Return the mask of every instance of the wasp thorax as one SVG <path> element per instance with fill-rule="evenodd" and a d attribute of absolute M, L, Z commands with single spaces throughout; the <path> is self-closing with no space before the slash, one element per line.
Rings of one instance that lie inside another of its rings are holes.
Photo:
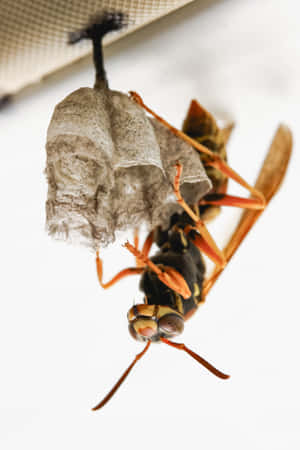
<path fill-rule="evenodd" d="M 178 312 L 168 307 L 156 305 L 148 305 L 143 304 L 139 305 L 136 305 L 130 309 L 128 313 L 129 331 L 133 338 L 142 341 L 150 340 L 154 342 L 159 341 L 161 337 L 168 338 L 176 336 L 182 332 L 184 327 L 184 319 Z"/>

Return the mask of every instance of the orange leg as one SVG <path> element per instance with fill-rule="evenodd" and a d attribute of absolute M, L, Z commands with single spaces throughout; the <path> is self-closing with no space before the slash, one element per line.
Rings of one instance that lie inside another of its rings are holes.
<path fill-rule="evenodd" d="M 137 267 L 124 269 L 114 276 L 109 282 L 105 283 L 104 284 L 102 280 L 103 274 L 103 265 L 102 261 L 99 256 L 99 252 L 97 250 L 96 255 L 96 263 L 97 273 L 100 285 L 102 286 L 102 288 L 106 289 L 110 287 L 114 284 L 116 283 L 123 278 L 130 275 L 139 274 L 143 273 L 144 269 L 143 267 Z"/>
<path fill-rule="evenodd" d="M 265 199 L 262 193 L 258 190 L 250 185 L 237 173 L 220 158 L 215 156 L 214 160 L 207 162 L 206 165 L 213 167 L 219 170 L 224 174 L 235 181 L 239 184 L 247 189 L 253 196 L 257 198 L 259 203 L 260 203 L 260 209 L 264 209 L 266 204 Z"/>
<path fill-rule="evenodd" d="M 143 245 L 141 253 L 147 258 L 151 249 L 153 243 L 153 239 L 154 233 L 152 230 L 148 235 Z M 135 229 L 134 236 L 134 246 L 138 251 L 139 240 L 138 231 L 139 230 Z M 137 257 L 136 258 L 136 266 L 139 267 L 144 267 L 144 263 Z"/>
<path fill-rule="evenodd" d="M 134 245 L 137 249 L 139 245 L 139 229 L 137 228 L 135 228 L 134 233 Z"/>
<path fill-rule="evenodd" d="M 137 248 L 138 250 L 139 244 L 139 231 L 137 227 L 134 231 L 134 244 L 135 248 Z M 142 267 L 140 260 L 139 261 L 136 257 L 135 259 L 137 268 L 138 267 Z"/>
<path fill-rule="evenodd" d="M 141 252 L 133 246 L 127 241 L 124 246 L 137 258 L 142 262 L 144 266 L 148 266 L 152 271 L 156 273 L 159 279 L 167 286 L 181 295 L 185 298 L 189 298 L 191 296 L 191 292 L 185 280 L 181 274 L 171 267 L 165 266 L 159 266 L 155 264 L 147 257 Z"/>
<path fill-rule="evenodd" d="M 197 248 L 213 261 L 215 262 L 218 267 L 225 267 L 224 264 L 224 260 L 220 258 L 218 254 L 211 248 L 202 236 L 197 233 L 194 237 L 189 236 L 189 237 Z M 187 234 L 192 230 L 198 231 L 196 227 L 194 227 L 187 225 L 184 230 L 184 233 Z"/>
<path fill-rule="evenodd" d="M 199 205 L 212 205 L 227 206 L 238 207 L 248 209 L 262 210 L 262 205 L 260 200 L 251 198 L 244 198 L 223 194 L 208 194 L 204 198 L 200 200 Z"/>
<path fill-rule="evenodd" d="M 177 136 L 185 141 L 191 145 L 200 152 L 210 156 L 212 160 L 205 163 L 219 170 L 230 178 L 234 180 L 239 184 L 246 188 L 252 195 L 258 199 L 261 205 L 261 209 L 264 209 L 265 205 L 265 200 L 263 196 L 260 191 L 250 185 L 239 175 L 224 161 L 217 155 L 206 147 L 187 135 L 183 132 L 174 127 L 157 114 L 147 106 L 144 103 L 141 97 L 135 92 L 130 92 L 131 98 L 159 121 Z"/>
<path fill-rule="evenodd" d="M 199 217 L 189 206 L 184 200 L 181 195 L 179 186 L 181 171 L 182 173 L 182 166 L 177 162 L 176 167 L 177 171 L 174 182 L 174 192 L 177 198 L 178 202 L 192 219 L 193 219 L 195 223 L 195 227 L 199 232 L 203 238 L 206 243 L 207 248 L 211 250 L 210 252 L 210 257 L 216 264 L 220 266 L 225 266 L 226 262 L 225 258 L 222 252 L 217 246 L 214 240 L 207 229 L 203 221 Z"/>
<path fill-rule="evenodd" d="M 146 257 L 148 257 L 150 251 L 153 243 L 154 233 L 154 231 L 151 231 L 148 235 L 144 243 L 142 250 L 142 254 Z"/>

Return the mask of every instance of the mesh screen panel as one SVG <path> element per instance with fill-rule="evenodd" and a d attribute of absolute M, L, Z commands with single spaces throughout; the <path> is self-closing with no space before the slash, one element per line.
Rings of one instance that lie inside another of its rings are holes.
<path fill-rule="evenodd" d="M 39 81 L 45 75 L 89 53 L 91 49 L 90 42 L 83 42 L 75 46 L 68 46 L 67 41 L 68 32 L 80 29 L 86 25 L 90 17 L 104 10 L 116 10 L 125 12 L 128 16 L 129 25 L 126 29 L 107 37 L 105 43 L 110 42 L 133 30 L 142 26 L 192 1 L 193 0 L 88 0 L 84 1 L 80 0 L 0 0 L 0 95 L 12 93 L 31 83 Z"/>

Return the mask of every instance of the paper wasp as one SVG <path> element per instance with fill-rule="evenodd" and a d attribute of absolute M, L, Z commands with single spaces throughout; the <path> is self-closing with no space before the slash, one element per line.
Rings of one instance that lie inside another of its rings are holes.
<path fill-rule="evenodd" d="M 124 246 L 136 257 L 136 266 L 124 269 L 107 282 L 103 282 L 103 267 L 98 251 L 96 258 L 98 278 L 102 287 L 106 289 L 128 275 L 141 275 L 140 288 L 145 294 L 144 303 L 132 307 L 128 312 L 129 332 L 136 339 L 147 344 L 135 358 L 109 393 L 93 410 L 99 409 L 106 404 L 126 378 L 136 363 L 145 353 L 153 342 L 161 342 L 185 351 L 215 375 L 224 379 L 229 378 L 183 344 L 169 340 L 183 332 L 185 321 L 193 315 L 200 305 L 204 302 L 209 291 L 255 222 L 278 189 L 286 171 L 291 152 L 291 135 L 288 129 L 282 126 L 278 129 L 255 186 L 251 186 L 227 164 L 226 145 L 232 127 L 221 130 L 212 116 L 193 99 L 182 131 L 176 129 L 145 105 L 140 96 L 132 91 L 130 97 L 171 131 L 194 147 L 208 173 L 213 185 L 213 190 L 196 204 L 192 205 L 187 204 L 180 194 L 180 177 L 182 169 L 180 162 L 176 164 L 173 187 L 174 194 L 183 211 L 172 216 L 169 227 L 165 229 L 158 228 L 150 232 L 141 249 L 138 248 L 139 240 L 136 232 L 134 246 L 127 242 Z M 221 252 L 206 227 L 206 222 L 215 217 L 222 206 L 232 206 L 246 209 L 227 246 Z M 102 59 L 101 40 L 106 32 L 120 28 L 121 14 L 111 14 L 103 17 L 101 23 L 92 25 L 81 36 L 91 38 L 94 46 L 94 59 L 99 82 L 105 78 Z M 227 195 L 227 185 L 229 177 L 251 192 L 250 199 Z M 210 276 L 205 279 L 205 268 L 202 253 L 208 256 L 215 264 L 215 268 Z M 154 256 L 148 257 L 153 242 L 160 248 Z"/>

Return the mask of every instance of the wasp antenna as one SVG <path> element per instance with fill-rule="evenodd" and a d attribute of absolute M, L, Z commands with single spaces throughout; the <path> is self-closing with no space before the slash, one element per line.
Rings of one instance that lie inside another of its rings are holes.
<path fill-rule="evenodd" d="M 101 409 L 111 398 L 124 381 L 128 375 L 139 359 L 145 354 L 149 347 L 152 341 L 148 341 L 143 351 L 136 355 L 135 359 L 134 360 L 126 370 L 114 386 L 101 402 L 91 410 L 95 411 Z"/>
<path fill-rule="evenodd" d="M 128 24 L 127 16 L 123 12 L 111 11 L 105 11 L 100 15 L 92 17 L 87 27 L 81 30 L 70 33 L 68 41 L 69 44 L 74 44 L 84 39 L 88 39 L 92 40 L 93 46 L 93 55 L 96 72 L 96 87 L 98 82 L 104 81 L 107 85 L 107 80 L 103 62 L 103 55 L 102 40 L 105 35 L 111 32 L 120 30 Z"/>
<path fill-rule="evenodd" d="M 191 350 L 182 343 L 177 343 L 167 340 L 169 339 L 163 338 L 161 336 L 160 340 L 165 343 L 171 346 L 180 350 L 183 350 L 190 355 L 212 373 L 216 376 L 222 379 L 228 379 L 230 376 L 220 371 L 213 366 L 203 358 Z"/>

